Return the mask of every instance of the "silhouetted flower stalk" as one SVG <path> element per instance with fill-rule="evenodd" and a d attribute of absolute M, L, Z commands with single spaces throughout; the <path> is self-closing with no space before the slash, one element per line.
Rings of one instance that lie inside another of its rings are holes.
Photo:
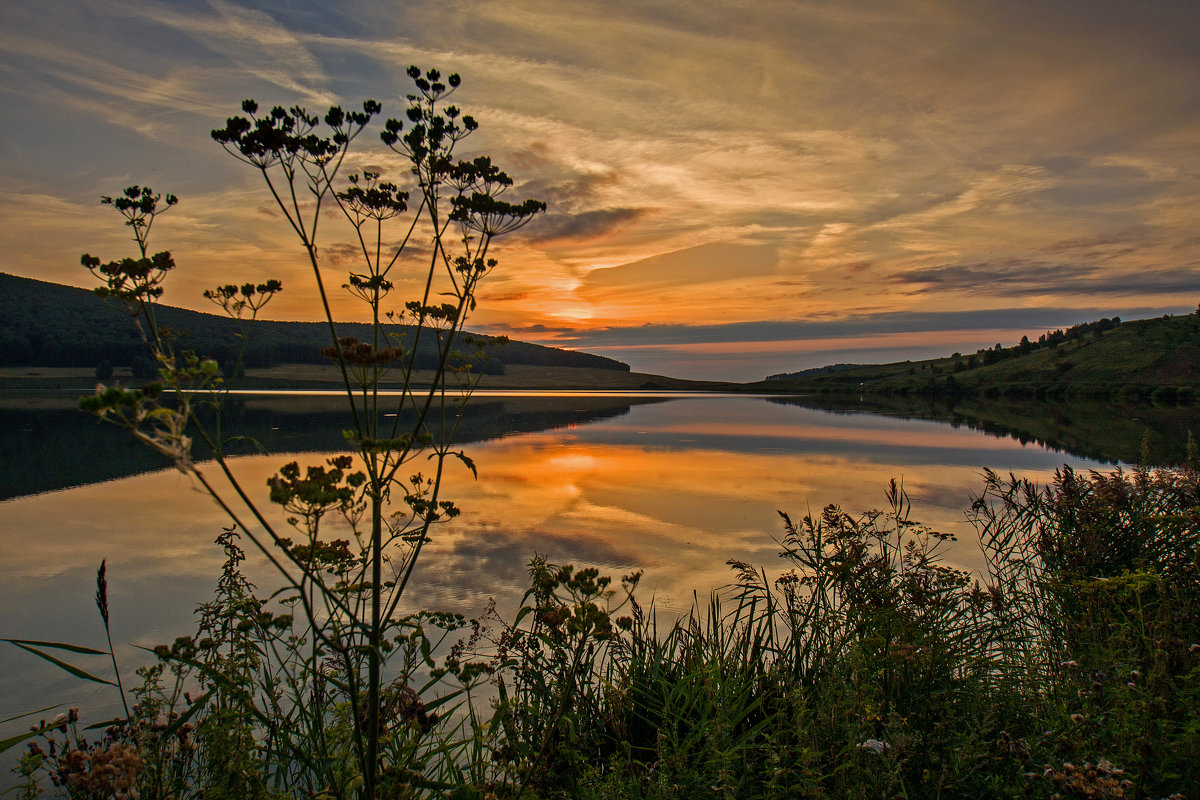
<path fill-rule="evenodd" d="M 434 525 L 459 515 L 458 507 L 441 496 L 446 459 L 458 459 L 474 472 L 472 459 L 452 445 L 464 403 L 477 386 L 490 350 L 500 343 L 462 334 L 475 305 L 479 283 L 497 264 L 488 252 L 494 239 L 520 229 L 546 206 L 536 199 L 511 202 L 504 197 L 515 182 L 486 157 L 460 161 L 455 150 L 479 125 L 447 100 L 461 84 L 458 76 L 413 67 L 407 72 L 415 86 L 403 121 L 389 118 L 381 134 L 382 142 L 411 165 L 408 178 L 392 182 L 373 169 L 350 175 L 339 189 L 339 174 L 352 145 L 383 107 L 369 99 L 356 111 L 334 106 L 321 116 L 300 107 L 262 109 L 251 99 L 212 136 L 232 156 L 256 170 L 308 257 L 331 339 L 324 353 L 338 367 L 353 423 L 348 438 L 356 453 L 304 470 L 293 461 L 270 480 L 270 500 L 283 508 L 299 539 L 282 536 L 226 463 L 220 413 L 229 387 L 216 362 L 177 348 L 176 337 L 155 325 L 154 304 L 163 294 L 162 279 L 175 263 L 168 252 L 147 257 L 149 233 L 157 214 L 176 204 L 176 197 L 134 185 L 117 198 L 105 197 L 133 229 L 141 258 L 106 263 L 87 255 L 82 262 L 105 283 L 98 293 L 121 301 L 147 325 L 160 379 L 141 389 L 101 386 L 83 407 L 132 431 L 139 439 L 168 456 L 213 495 L 246 539 L 278 569 L 285 584 L 278 597 L 297 606 L 307 624 L 306 691 L 335 692 L 348 704 L 349 743 L 355 752 L 360 797 L 377 798 L 381 782 L 409 768 L 384 754 L 387 708 L 420 721 L 423 717 L 402 686 L 390 695 L 382 668 L 406 624 L 399 608 Z M 317 237 L 322 210 L 332 203 L 355 231 L 362 264 L 348 273 L 345 289 L 368 307 L 372 333 L 366 341 L 339 335 L 323 276 Z M 273 279 L 264 283 L 222 284 L 203 294 L 238 323 L 242 348 L 227 376 L 238 375 L 254 321 L 283 286 Z M 234 495 L 222 497 L 192 458 L 192 436 L 209 446 Z M 418 296 L 394 305 L 389 299 L 397 269 L 421 287 Z M 390 372 L 399 374 L 400 396 L 390 409 L 383 405 L 379 384 Z M 322 539 L 322 521 L 334 513 L 351 532 L 350 539 Z M 218 411 L 209 428 L 196 413 L 204 405 Z M 432 352 L 434 369 L 422 375 L 423 354 Z M 418 471 L 409 466 L 418 457 L 430 463 Z M 311 713 L 326 714 L 326 705 L 316 704 Z"/>

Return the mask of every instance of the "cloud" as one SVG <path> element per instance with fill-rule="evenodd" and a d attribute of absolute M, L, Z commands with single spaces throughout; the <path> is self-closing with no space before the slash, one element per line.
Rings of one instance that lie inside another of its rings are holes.
<path fill-rule="evenodd" d="M 1062 297 L 1073 295 L 1083 297 L 1099 295 L 1128 296 L 1173 295 L 1195 293 L 1200 286 L 1195 269 L 1177 268 L 1150 269 L 1136 274 L 1106 272 L 1099 267 L 1092 265 L 1014 259 L 1005 261 L 976 264 L 958 264 L 896 273 L 890 279 L 896 283 L 909 286 L 921 293 L 933 293 L 948 289 L 969 291 L 978 295 L 1017 297 L 1052 295 Z"/>
<path fill-rule="evenodd" d="M 536 244 L 567 244 L 596 239 L 610 233 L 643 217 L 646 213 L 646 209 L 624 208 L 597 209 L 572 213 L 559 213 L 552 215 L 542 215 L 529 224 L 523 237 Z"/>
<path fill-rule="evenodd" d="M 340 99 L 327 88 L 329 81 L 321 62 L 310 50 L 303 37 L 281 24 L 270 13 L 244 7 L 225 0 L 209 0 L 208 5 L 212 13 L 202 14 L 181 12 L 165 4 L 154 4 L 133 9 L 128 7 L 125 13 L 184 33 L 216 54 L 227 64 L 242 74 L 302 98 L 304 102 L 321 106 L 333 105 Z"/>
<path fill-rule="evenodd" d="M 7 92 L 29 97 L 60 110 L 70 110 L 81 121 L 101 119 L 118 128 L 146 137 L 165 140 L 179 135 L 179 114 L 211 117 L 218 108 L 207 90 L 195 75 L 165 65 L 162 69 L 146 70 L 39 38 L 0 33 L 0 51 L 22 65 L 13 71 L 26 73 L 22 78 L 8 81 Z"/>
<path fill-rule="evenodd" d="M 583 294 L 594 293 L 601 299 L 608 291 L 645 292 L 658 296 L 665 287 L 683 287 L 714 281 L 725 281 L 736 275 L 740 281 L 753 276 L 771 275 L 774 271 L 777 261 L 774 249 L 768 246 L 730 242 L 715 242 L 614 267 L 597 269 L 588 273 L 581 288 Z"/>
<path fill-rule="evenodd" d="M 518 331 L 514 334 L 555 344 L 607 355 L 629 363 L 634 371 L 697 379 L 746 381 L 761 379 L 767 375 L 839 363 L 882 363 L 940 357 L 954 351 L 970 352 L 999 343 L 1014 345 L 1022 335 L 1031 335 L 1105 317 L 1120 316 L 1124 319 L 1152 317 L 1167 313 L 1188 313 L 1192 308 L 1176 306 L 1132 308 L 1118 305 L 1083 309 L 1053 308 L 1011 308 L 964 312 L 897 312 L 801 322 L 789 321 L 700 326 L 659 325 L 586 331 Z"/>
<path fill-rule="evenodd" d="M 1108 260 L 1116 256 L 1125 255 L 1149 244 L 1165 232 L 1155 232 L 1145 226 L 1117 232 L 1108 232 L 1054 242 L 1041 248 L 1042 252 L 1059 256 L 1066 255 L 1077 259 L 1098 260 Z"/>
<path fill-rule="evenodd" d="M 553 329 L 538 325 L 537 330 L 519 328 L 518 332 L 553 334 L 562 345 L 591 348 L 688 345 L 703 343 L 753 343 L 788 342 L 896 335 L 896 334 L 1008 329 L 1030 332 L 1057 328 L 1116 314 L 1128 319 L 1161 315 L 1165 307 L 1122 308 L 1098 307 L 1067 309 L 1052 307 L 1031 308 L 1008 307 L 991 309 L 962 311 L 913 311 L 841 316 L 810 320 L 781 320 L 709 325 L 650 325 L 582 331 L 566 328 Z M 1191 309 L 1171 306 L 1172 313 L 1186 312 Z"/>

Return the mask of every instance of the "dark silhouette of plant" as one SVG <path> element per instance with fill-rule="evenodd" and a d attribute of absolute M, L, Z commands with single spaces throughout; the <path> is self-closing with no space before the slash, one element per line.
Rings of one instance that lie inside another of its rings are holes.
<path fill-rule="evenodd" d="M 156 217 L 178 203 L 178 198 L 170 194 L 164 197 L 148 187 L 134 185 L 126 188 L 122 195 L 102 197 L 101 203 L 112 207 L 126 219 L 125 224 L 131 228 L 140 254 L 138 258 L 126 258 L 101 264 L 101 259 L 85 254 L 80 262 L 104 283 L 94 290 L 100 297 L 117 299 L 136 320 L 144 338 L 150 340 L 154 347 L 161 347 L 163 343 L 155 320 L 153 304 L 163 293 L 162 280 L 176 266 L 169 252 L 162 252 L 148 256 L 148 237 Z M 144 320 L 148 328 L 141 328 Z"/>
<path fill-rule="evenodd" d="M 403 121 L 389 118 L 380 139 L 411 166 L 407 180 L 389 182 L 375 169 L 351 175 L 339 189 L 339 174 L 352 145 L 382 108 L 369 99 L 356 111 L 334 106 L 320 117 L 300 107 L 261 109 L 251 99 L 212 136 L 228 153 L 260 173 L 274 202 L 306 253 L 325 315 L 330 344 L 322 351 L 339 369 L 352 422 L 347 437 L 354 454 L 331 460 L 329 469 L 286 464 L 270 482 L 270 501 L 283 507 L 301 538 L 285 537 L 227 466 L 219 414 L 207 427 L 195 412 L 204 404 L 220 410 L 228 387 L 216 361 L 175 349 L 171 335 L 156 324 L 153 305 L 162 294 L 162 278 L 175 264 L 169 252 L 147 257 L 148 238 L 155 216 L 178 201 L 145 187 L 129 187 L 121 197 L 105 198 L 132 226 L 141 257 L 106 263 L 87 255 L 82 262 L 105 283 L 98 293 L 121 301 L 146 327 L 145 337 L 154 352 L 158 380 L 139 390 L 106 386 L 82 404 L 87 410 L 126 427 L 197 479 L 218 500 L 242 535 L 278 569 L 286 584 L 282 591 L 307 623 L 310 648 L 295 681 L 306 692 L 334 692 L 350 708 L 346 717 L 358 770 L 349 780 L 363 797 L 377 798 L 380 785 L 408 767 L 383 758 L 387 685 L 383 668 L 401 626 L 400 605 L 434 525 L 458 515 L 457 507 L 441 495 L 445 460 L 455 458 L 474 471 L 472 460 L 452 443 L 461 412 L 499 340 L 477 340 L 463 334 L 463 325 L 476 306 L 478 284 L 497 264 L 488 252 L 494 240 L 520 228 L 546 207 L 538 200 L 508 201 L 514 180 L 484 156 L 460 161 L 456 149 L 479 125 L 447 101 L 460 83 L 459 77 L 414 67 L 407 71 L 415 86 Z M 317 242 L 323 208 L 333 205 L 353 229 L 362 259 L 343 287 L 367 306 L 370 337 L 341 336 L 332 314 Z M 282 286 L 274 280 L 259 284 L 224 284 L 204 294 L 240 324 L 241 351 L 226 376 L 238 375 L 256 317 Z M 191 457 L 192 436 L 199 436 L 215 453 L 214 462 L 233 488 L 230 497 L 219 493 Z M 320 522 L 333 512 L 350 533 L 345 541 L 322 540 Z M 391 298 L 397 273 L 421 288 L 418 296 L 397 304 Z M 380 394 L 380 381 L 391 372 L 402 379 L 397 399 Z M 422 373 L 417 353 L 433 344 L 434 370 Z M 324 665 L 330 658 L 339 667 L 332 678 Z M 238 699 L 244 705 L 256 702 L 252 693 Z M 220 672 L 230 664 L 205 667 Z"/>

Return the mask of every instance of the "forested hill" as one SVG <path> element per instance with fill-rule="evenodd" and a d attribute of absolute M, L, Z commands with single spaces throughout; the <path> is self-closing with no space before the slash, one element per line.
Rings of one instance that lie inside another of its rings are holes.
<path fill-rule="evenodd" d="M 132 319 L 117 303 L 107 303 L 88 290 L 0 273 L 0 366 L 93 367 L 105 360 L 115 366 L 132 366 L 149 355 Z M 245 363 L 251 368 L 287 363 L 327 363 L 320 350 L 330 345 L 328 327 L 323 323 L 261 321 L 256 323 Z M 159 305 L 156 313 L 160 323 L 182 333 L 181 346 L 221 362 L 233 359 L 240 345 L 236 323 L 226 317 Z M 512 340 L 499 349 L 486 371 L 501 374 L 506 363 L 553 367 L 586 367 L 629 372 L 629 365 L 609 358 Z M 339 335 L 369 339 L 369 327 L 364 324 L 340 324 Z M 432 352 L 418 352 L 418 367 L 432 366 Z"/>
<path fill-rule="evenodd" d="M 1107 318 L 1061 330 L 1049 331 L 1034 338 L 1027 336 L 1014 346 L 985 348 L 969 354 L 956 353 L 937 359 L 851 366 L 844 365 L 776 376 L 749 386 L 756 390 L 786 393 L 877 393 L 881 394 L 1039 398 L 1080 397 L 1109 398 L 1115 395 L 1134 400 L 1154 399 L 1169 402 L 1193 402 L 1200 397 L 1200 315 L 1190 314 L 1128 321 Z"/>

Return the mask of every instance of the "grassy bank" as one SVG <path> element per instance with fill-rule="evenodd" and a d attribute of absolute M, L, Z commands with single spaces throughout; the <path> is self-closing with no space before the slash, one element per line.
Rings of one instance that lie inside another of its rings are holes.
<path fill-rule="evenodd" d="M 515 618 L 470 620 L 431 612 L 407 618 L 391 644 L 379 797 L 527 798 L 570 797 L 1077 797 L 1104 798 L 1183 797 L 1200 782 L 1200 515 L 1200 479 L 1189 469 L 1103 474 L 1062 473 L 1045 489 L 989 476 L 969 512 L 988 558 L 987 575 L 973 576 L 941 564 L 938 549 L 947 537 L 916 523 L 904 495 L 892 486 L 889 509 L 853 515 L 833 507 L 799 521 L 783 516 L 783 570 L 732 563 L 734 585 L 672 627 L 659 629 L 653 608 L 639 604 L 634 575 L 617 584 L 591 570 L 532 562 L 530 587 Z M 25 797 L 53 789 L 70 796 L 215 797 L 343 797 L 357 786 L 346 688 L 289 610 L 287 595 L 270 602 L 241 579 L 238 540 L 228 531 L 219 540 L 228 558 L 213 601 L 199 610 L 197 632 L 158 649 L 159 664 L 138 674 L 129 719 L 90 731 L 70 713 L 43 723 L 22 760 Z M 347 550 L 334 540 L 310 552 L 331 576 L 349 570 Z"/>

